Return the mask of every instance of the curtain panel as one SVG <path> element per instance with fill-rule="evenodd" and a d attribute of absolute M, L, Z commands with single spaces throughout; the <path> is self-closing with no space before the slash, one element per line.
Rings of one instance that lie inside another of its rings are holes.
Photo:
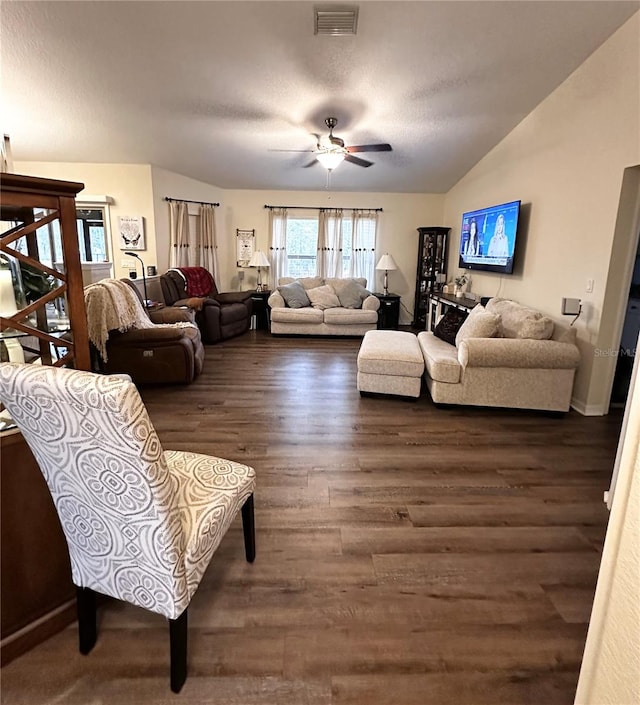
<path fill-rule="evenodd" d="M 343 212 L 340 208 L 335 210 L 321 210 L 319 214 L 317 265 L 317 272 L 319 276 L 327 278 L 343 277 L 343 237 L 342 233 L 343 223 Z"/>
<path fill-rule="evenodd" d="M 189 217 L 187 203 L 178 201 L 169 201 L 169 208 L 170 234 L 170 244 L 169 261 L 170 267 L 184 267 L 190 265 L 189 258 Z"/>
<path fill-rule="evenodd" d="M 350 261 L 349 276 L 366 278 L 368 287 L 373 291 L 375 287 L 375 248 L 377 237 L 378 211 L 354 211 L 352 215 L 352 251 Z"/>
<path fill-rule="evenodd" d="M 196 266 L 201 266 L 205 268 L 216 278 L 218 274 L 216 229 L 215 220 L 215 207 L 211 205 L 206 205 L 202 204 L 199 209 L 199 214 L 196 227 Z"/>
<path fill-rule="evenodd" d="M 271 208 L 269 214 L 271 239 L 270 254 L 270 289 L 274 291 L 277 287 L 279 279 L 288 276 L 288 264 L 286 247 L 287 231 L 287 221 L 288 213 L 286 208 Z"/>

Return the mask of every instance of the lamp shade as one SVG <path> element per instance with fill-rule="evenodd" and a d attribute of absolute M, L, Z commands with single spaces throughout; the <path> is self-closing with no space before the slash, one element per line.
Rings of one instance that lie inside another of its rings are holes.
<path fill-rule="evenodd" d="M 390 271 L 397 270 L 397 266 L 392 256 L 387 253 L 385 253 L 378 262 L 376 266 L 376 270 L 381 270 Z"/>
<path fill-rule="evenodd" d="M 263 251 L 257 250 L 253 254 L 248 264 L 249 267 L 270 267 L 270 263 L 267 257 Z"/>
<path fill-rule="evenodd" d="M 345 157 L 344 152 L 334 151 L 328 151 L 326 152 L 321 152 L 316 155 L 316 158 L 322 166 L 329 170 L 332 170 L 341 164 Z"/>

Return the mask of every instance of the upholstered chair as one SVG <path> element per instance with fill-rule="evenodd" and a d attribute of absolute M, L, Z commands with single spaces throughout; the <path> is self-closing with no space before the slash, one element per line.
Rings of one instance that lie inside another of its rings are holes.
<path fill-rule="evenodd" d="M 211 282 L 209 291 L 201 290 L 194 294 L 189 292 L 185 275 L 178 269 L 170 269 L 160 277 L 163 296 L 166 304 L 170 306 L 189 305 L 197 305 L 195 319 L 200 329 L 204 343 L 211 344 L 245 333 L 250 327 L 253 304 L 251 291 L 239 292 L 219 292 L 212 276 L 208 273 L 207 279 Z M 191 267 L 182 269 L 193 270 L 204 268 Z M 194 303 L 194 298 L 199 300 Z"/>
<path fill-rule="evenodd" d="M 50 490 L 67 542 L 77 597 L 80 651 L 87 655 L 97 640 L 95 593 L 117 598 L 159 614 L 169 619 L 171 689 L 178 693 L 187 677 L 187 608 L 213 555 L 237 513 L 241 510 L 247 561 L 252 562 L 255 556 L 253 505 L 255 470 L 236 462 L 190 452 L 164 451 L 134 383 L 122 378 L 48 366 L 6 363 L 0 364 L 0 397 L 36 458 Z"/>
<path fill-rule="evenodd" d="M 205 353 L 199 329 L 195 323 L 193 312 L 185 308 L 167 308 L 149 312 L 142 304 L 142 297 L 130 281 L 106 279 L 85 288 L 85 299 L 95 370 L 108 374 L 124 373 L 130 375 L 137 385 L 178 384 L 190 384 L 203 370 Z M 110 313 L 104 314 L 105 307 L 110 307 Z M 112 303 L 120 303 L 122 311 Z"/>

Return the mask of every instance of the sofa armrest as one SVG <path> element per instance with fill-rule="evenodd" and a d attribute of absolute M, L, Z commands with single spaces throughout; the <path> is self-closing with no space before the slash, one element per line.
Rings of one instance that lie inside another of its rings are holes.
<path fill-rule="evenodd" d="M 157 311 L 149 311 L 149 317 L 154 324 L 170 324 L 178 322 L 186 322 L 195 323 L 195 314 L 194 310 L 187 307 L 181 307 L 174 306 L 170 307 L 166 307 Z"/>
<path fill-rule="evenodd" d="M 245 303 L 252 298 L 252 291 L 241 291 L 239 292 L 229 292 L 219 293 L 215 295 L 215 300 L 219 302 L 224 304 L 239 303 Z"/>
<path fill-rule="evenodd" d="M 273 309 L 274 308 L 285 308 L 286 306 L 285 301 L 281 294 L 276 290 L 270 295 L 267 302 L 269 307 Z"/>
<path fill-rule="evenodd" d="M 373 295 L 369 295 L 364 300 L 362 304 L 362 309 L 365 310 L 378 311 L 380 306 L 380 301 L 377 297 Z"/>
<path fill-rule="evenodd" d="M 458 348 L 458 360 L 463 367 L 493 367 L 544 369 L 575 369 L 579 365 L 580 355 L 577 346 L 552 340 L 543 340 L 500 338 L 468 338 L 461 342 Z"/>

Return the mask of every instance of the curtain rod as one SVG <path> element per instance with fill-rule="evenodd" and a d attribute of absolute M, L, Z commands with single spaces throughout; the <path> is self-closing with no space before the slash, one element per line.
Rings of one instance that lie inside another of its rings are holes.
<path fill-rule="evenodd" d="M 211 202 L 192 200 L 175 198 L 171 197 L 165 197 L 164 200 L 168 202 L 172 201 L 190 203 L 198 204 L 203 205 L 210 205 L 216 207 L 220 206 L 220 203 L 216 202 Z"/>
<path fill-rule="evenodd" d="M 272 209 L 276 208 L 291 209 L 299 209 L 312 210 L 314 209 L 322 211 L 325 210 L 345 210 L 360 211 L 383 212 L 383 208 L 363 208 L 341 207 L 335 207 L 331 206 L 327 207 L 309 206 L 278 206 L 265 204 L 263 208 Z"/>

